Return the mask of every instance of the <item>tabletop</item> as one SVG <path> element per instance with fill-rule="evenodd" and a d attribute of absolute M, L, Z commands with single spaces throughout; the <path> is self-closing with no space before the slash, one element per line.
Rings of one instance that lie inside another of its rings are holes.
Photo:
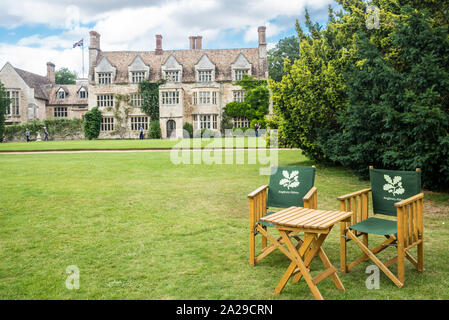
<path fill-rule="evenodd" d="M 322 230 L 327 229 L 339 222 L 347 219 L 352 216 L 352 212 L 325 210 L 309 209 L 301 207 L 289 207 L 273 214 L 261 218 L 261 220 L 270 223 L 279 227 L 285 226 L 286 227 L 308 229 L 315 229 Z"/>

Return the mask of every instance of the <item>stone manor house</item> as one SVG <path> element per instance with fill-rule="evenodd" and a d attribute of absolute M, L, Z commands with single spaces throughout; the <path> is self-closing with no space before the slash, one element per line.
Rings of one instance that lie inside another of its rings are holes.
<path fill-rule="evenodd" d="M 202 49 L 202 36 L 189 36 L 189 49 L 181 50 L 162 50 L 162 35 L 156 35 L 156 51 L 102 51 L 100 45 L 100 34 L 94 31 L 90 31 L 89 62 L 88 79 L 80 80 L 74 85 L 55 85 L 55 65 L 47 62 L 47 77 L 41 76 L 14 67 L 8 62 L 0 71 L 0 80 L 5 86 L 12 101 L 6 117 L 6 124 L 18 123 L 34 119 L 57 118 L 79 118 L 90 109 L 97 106 L 101 110 L 103 115 L 100 138 L 117 138 L 117 126 L 127 126 L 125 138 L 137 138 L 141 126 L 147 132 L 150 120 L 141 109 L 142 97 L 139 93 L 139 82 L 146 79 L 153 83 L 163 78 L 167 82 L 159 87 L 160 125 L 163 137 L 182 137 L 184 123 L 191 123 L 195 130 L 203 129 L 220 130 L 221 116 L 226 104 L 233 101 L 243 101 L 245 94 L 241 87 L 233 84 L 247 74 L 261 80 L 268 77 L 265 26 L 258 27 L 258 47 L 237 49 Z M 244 118 L 234 118 L 234 127 L 249 127 L 248 120 Z M 117 118 L 118 114 L 115 108 L 119 102 L 120 109 L 127 109 L 126 123 L 123 124 L 123 117 Z M 128 102 L 116 101 L 119 95 L 129 95 Z"/>

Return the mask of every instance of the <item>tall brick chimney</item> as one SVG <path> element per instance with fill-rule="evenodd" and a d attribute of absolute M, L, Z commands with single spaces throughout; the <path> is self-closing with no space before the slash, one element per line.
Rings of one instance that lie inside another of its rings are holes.
<path fill-rule="evenodd" d="M 195 48 L 198 50 L 201 50 L 202 48 L 202 36 L 197 36 L 196 39 L 196 44 Z"/>
<path fill-rule="evenodd" d="M 189 36 L 190 48 L 191 50 L 195 49 L 196 45 L 196 37 L 193 36 Z"/>
<path fill-rule="evenodd" d="M 155 54 L 158 55 L 162 55 L 162 35 L 156 35 L 156 47 Z"/>
<path fill-rule="evenodd" d="M 258 45 L 259 51 L 259 57 L 262 67 L 264 71 L 264 76 L 268 78 L 268 69 L 267 56 L 266 31 L 266 27 L 264 26 L 259 26 L 258 29 L 258 37 L 259 47 Z"/>
<path fill-rule="evenodd" d="M 94 82 L 94 66 L 96 62 L 98 55 L 101 50 L 100 49 L 100 34 L 95 31 L 90 31 L 90 35 L 89 56 L 89 73 L 88 77 L 90 82 Z"/>
<path fill-rule="evenodd" d="M 49 83 L 54 84 L 55 82 L 55 65 L 51 62 L 47 62 L 47 79 Z"/>

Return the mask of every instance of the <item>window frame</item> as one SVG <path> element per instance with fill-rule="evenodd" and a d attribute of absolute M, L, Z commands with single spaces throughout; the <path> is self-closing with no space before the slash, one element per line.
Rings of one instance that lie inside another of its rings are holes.
<path fill-rule="evenodd" d="M 100 131 L 105 132 L 115 131 L 114 130 L 114 117 L 112 116 L 106 116 L 102 118 L 101 124 Z"/>
<path fill-rule="evenodd" d="M 114 95 L 112 94 L 97 94 L 97 107 L 113 107 L 114 105 Z M 110 97 L 110 99 L 105 99 L 106 97 Z M 102 99 L 99 98 L 101 97 Z"/>
<path fill-rule="evenodd" d="M 112 72 L 97 72 L 97 74 L 98 84 L 103 85 L 104 85 L 112 84 Z"/>
<path fill-rule="evenodd" d="M 60 107 L 54 107 L 53 110 L 53 117 L 56 118 L 68 118 L 68 107 L 58 106 Z"/>
<path fill-rule="evenodd" d="M 141 115 L 131 116 L 130 123 L 131 132 L 132 131 L 140 131 L 140 126 L 142 125 L 144 130 L 148 130 L 149 126 L 149 117 L 147 116 Z"/>
<path fill-rule="evenodd" d="M 162 91 L 161 94 L 161 105 L 167 106 L 171 106 L 178 105 L 180 102 L 180 98 L 179 91 Z"/>

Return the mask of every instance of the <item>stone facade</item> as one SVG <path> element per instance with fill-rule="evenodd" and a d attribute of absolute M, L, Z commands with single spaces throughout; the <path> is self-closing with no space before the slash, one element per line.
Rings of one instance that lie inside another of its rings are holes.
<path fill-rule="evenodd" d="M 13 67 L 8 61 L 0 71 L 0 80 L 8 91 L 11 102 L 10 106 L 7 110 L 5 125 L 16 124 L 33 120 L 42 120 L 50 118 L 65 118 L 69 119 L 80 118 L 88 109 L 88 92 L 89 88 L 87 80 L 83 82 L 73 85 L 61 85 L 55 84 L 55 66 L 52 62 L 47 63 L 47 76 L 42 76 L 23 70 Z M 80 95 L 80 90 L 83 91 Z"/>
<path fill-rule="evenodd" d="M 103 115 L 100 138 L 138 138 L 142 127 L 147 134 L 149 128 L 150 120 L 141 109 L 142 97 L 139 93 L 139 82 L 143 80 L 154 82 L 164 78 L 168 81 L 159 87 L 159 122 L 163 138 L 182 138 L 184 123 L 191 123 L 195 130 L 207 129 L 219 131 L 223 109 L 227 103 L 242 100 L 244 94 L 241 88 L 233 84 L 245 74 L 251 75 L 259 79 L 268 78 L 265 33 L 265 27 L 258 27 L 259 44 L 257 48 L 227 49 L 203 49 L 201 36 L 189 36 L 190 49 L 184 50 L 162 50 L 162 35 L 156 35 L 156 51 L 102 51 L 100 47 L 100 34 L 94 31 L 90 31 L 89 62 L 88 78 L 73 85 L 60 85 L 55 83 L 55 64 L 47 62 L 47 76 L 41 76 L 16 68 L 7 62 L 0 72 L 0 80 L 14 98 L 6 118 L 6 124 L 20 123 L 35 119 L 60 118 L 79 118 L 89 110 L 98 106 Z"/>
<path fill-rule="evenodd" d="M 224 106 L 239 97 L 240 87 L 233 84 L 246 73 L 260 79 L 268 78 L 265 35 L 265 27 L 259 27 L 259 48 L 227 49 L 202 49 L 202 37 L 198 36 L 189 37 L 190 49 L 184 50 L 170 50 L 166 51 L 162 49 L 162 35 L 156 35 L 156 51 L 102 51 L 100 47 L 100 34 L 94 31 L 90 31 L 89 62 L 89 110 L 97 105 L 103 114 L 103 123 L 100 138 L 138 138 L 140 126 L 147 133 L 150 121 L 139 107 L 138 82 L 146 79 L 153 83 L 163 78 L 168 81 L 159 87 L 160 125 L 163 138 L 181 138 L 183 134 L 183 125 L 190 122 L 196 131 L 201 129 L 220 130 L 221 117 Z M 130 96 L 129 101 L 121 100 L 117 109 L 117 96 Z M 126 134 L 119 136 L 118 127 L 127 126 Z"/>

